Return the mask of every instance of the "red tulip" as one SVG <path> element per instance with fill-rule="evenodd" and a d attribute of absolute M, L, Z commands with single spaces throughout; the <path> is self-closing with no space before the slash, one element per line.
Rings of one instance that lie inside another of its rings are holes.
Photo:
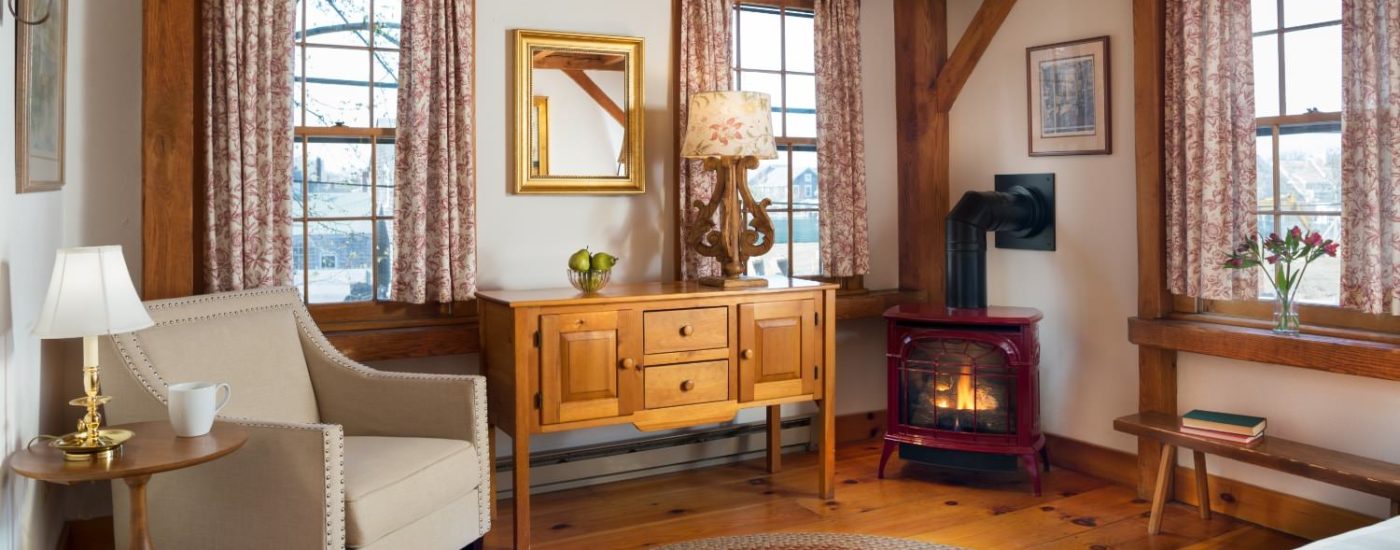
<path fill-rule="evenodd" d="M 1329 242 L 1323 246 L 1323 251 L 1329 256 L 1334 257 L 1337 255 L 1339 248 L 1339 243 Z"/>
<path fill-rule="evenodd" d="M 1323 241 L 1323 239 L 1319 232 L 1313 232 L 1307 236 L 1304 242 L 1310 246 L 1315 246 Z"/>
<path fill-rule="evenodd" d="M 1278 261 L 1279 257 L 1278 255 L 1271 255 L 1266 258 L 1266 261 L 1270 264 L 1274 264 Z"/>
<path fill-rule="evenodd" d="M 1289 232 L 1291 237 L 1296 238 L 1302 238 L 1302 229 L 1298 226 L 1294 226 Z"/>

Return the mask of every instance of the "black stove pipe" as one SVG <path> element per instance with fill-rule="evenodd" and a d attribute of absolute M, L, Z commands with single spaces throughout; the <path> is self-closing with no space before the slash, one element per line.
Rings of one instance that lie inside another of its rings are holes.
<path fill-rule="evenodd" d="M 987 191 L 970 191 L 964 194 L 948 215 L 946 222 L 946 306 L 954 308 L 986 308 L 986 252 L 988 231 L 1011 231 L 1027 237 L 1038 232 L 1049 224 L 1049 211 L 1047 203 L 1038 193 L 1021 186 L 1014 186 L 1009 192 Z"/>

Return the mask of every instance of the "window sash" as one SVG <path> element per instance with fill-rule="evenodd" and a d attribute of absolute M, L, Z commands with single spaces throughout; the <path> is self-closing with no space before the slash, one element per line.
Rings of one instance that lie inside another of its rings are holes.
<path fill-rule="evenodd" d="M 795 152 L 815 152 L 817 139 L 813 137 L 787 137 L 787 118 L 788 113 L 805 114 L 815 114 L 815 109 L 794 109 L 787 104 L 788 76 L 815 77 L 815 73 L 787 69 L 787 18 L 793 16 L 810 16 L 814 6 L 813 0 L 744 0 L 734 3 L 734 50 L 736 54 L 731 70 L 736 89 L 742 89 L 742 73 L 756 73 L 780 76 L 778 92 L 782 98 L 782 107 L 775 107 L 773 111 L 780 114 L 774 140 L 781 158 L 785 158 L 786 174 L 786 200 L 782 203 L 771 204 L 766 210 L 771 214 L 780 214 L 784 216 L 786 242 L 773 244 L 775 249 L 780 246 L 785 247 L 785 257 L 789 263 L 787 278 L 821 278 L 819 264 L 816 273 L 805 274 L 796 273 L 794 260 L 797 253 L 795 229 L 797 214 L 820 214 L 820 207 L 794 206 L 795 186 L 795 176 L 793 157 Z M 778 43 L 779 69 L 746 67 L 743 62 L 741 31 L 741 13 L 756 7 L 769 9 L 780 16 Z M 771 251 L 763 257 L 771 255 Z"/>

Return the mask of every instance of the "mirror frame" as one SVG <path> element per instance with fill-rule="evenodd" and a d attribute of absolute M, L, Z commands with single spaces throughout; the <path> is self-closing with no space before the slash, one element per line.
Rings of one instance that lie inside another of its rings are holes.
<path fill-rule="evenodd" d="M 643 102 L 643 38 L 517 29 L 515 34 L 514 131 L 514 191 L 518 194 L 639 194 L 645 192 L 644 124 L 645 108 Z M 626 176 L 540 176 L 532 173 L 531 114 L 534 109 L 532 49 L 540 47 L 563 50 L 625 54 L 628 60 L 624 69 L 626 126 L 625 130 L 627 155 Z"/>

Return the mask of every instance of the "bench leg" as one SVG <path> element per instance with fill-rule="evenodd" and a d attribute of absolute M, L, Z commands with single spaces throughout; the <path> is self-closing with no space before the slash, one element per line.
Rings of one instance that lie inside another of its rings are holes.
<path fill-rule="evenodd" d="M 1195 486 L 1198 502 L 1198 508 L 1201 519 L 1207 520 L 1211 519 L 1210 498 L 1210 493 L 1208 487 L 1208 476 L 1206 465 L 1205 454 L 1200 451 L 1193 450 L 1193 456 L 1195 472 Z"/>
<path fill-rule="evenodd" d="M 1160 533 L 1163 512 L 1168 490 L 1172 477 L 1176 454 L 1176 446 L 1169 444 L 1163 444 L 1158 473 L 1152 501 L 1148 527 L 1148 535 L 1155 535 Z"/>

